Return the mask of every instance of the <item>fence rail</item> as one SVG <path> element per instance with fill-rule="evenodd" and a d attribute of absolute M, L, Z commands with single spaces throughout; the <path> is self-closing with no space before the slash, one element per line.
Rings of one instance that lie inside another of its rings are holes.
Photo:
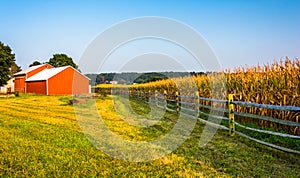
<path fill-rule="evenodd" d="M 154 92 L 142 92 L 140 91 L 136 93 L 132 92 L 129 94 L 133 96 L 143 100 L 147 99 L 151 96 L 155 96 L 157 106 L 171 112 L 176 112 L 193 119 L 197 119 L 200 121 L 211 126 L 223 129 L 228 130 L 230 135 L 234 135 L 235 133 L 241 136 L 264 145 L 280 150 L 287 152 L 292 153 L 300 154 L 300 151 L 287 148 L 263 141 L 249 136 L 241 132 L 235 131 L 235 126 L 251 131 L 293 139 L 300 139 L 300 136 L 266 130 L 258 129 L 246 126 L 239 123 L 234 120 L 234 116 L 238 116 L 250 118 L 267 121 L 274 123 L 290 126 L 296 127 L 300 127 L 300 123 L 292 121 L 280 119 L 248 113 L 234 111 L 234 106 L 250 107 L 266 109 L 283 111 L 300 112 L 300 107 L 294 106 L 281 106 L 265 104 L 260 104 L 249 102 L 233 101 L 233 97 L 230 93 L 227 100 L 200 97 L 196 94 L 192 96 L 179 95 L 177 91 L 176 94 L 169 94 L 165 91 L 164 93 Z M 224 120 L 228 121 L 228 127 L 218 124 L 213 123 L 199 117 L 198 118 L 199 114 L 217 119 Z M 224 108 L 209 106 L 202 104 L 198 101 L 207 101 L 213 103 L 226 104 L 228 108 Z M 199 108 L 206 109 L 213 111 L 216 111 L 229 114 L 227 117 L 216 115 L 209 114 L 203 111 L 199 110 Z M 195 114 L 190 114 L 187 112 L 197 112 L 197 118 Z M 192 100 L 195 102 L 186 101 L 184 100 Z"/>
<path fill-rule="evenodd" d="M 249 102 L 233 101 L 232 103 L 236 105 L 249 107 L 253 107 L 267 109 L 277 110 L 284 111 L 293 111 L 300 112 L 300 107 L 292 106 L 282 106 L 274 105 L 264 104 L 260 104 Z"/>

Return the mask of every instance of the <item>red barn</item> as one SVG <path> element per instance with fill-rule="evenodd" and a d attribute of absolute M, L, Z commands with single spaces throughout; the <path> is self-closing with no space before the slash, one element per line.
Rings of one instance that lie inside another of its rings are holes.
<path fill-rule="evenodd" d="M 19 72 L 15 74 L 14 75 L 14 88 L 15 92 L 26 93 L 26 84 L 25 80 L 38 73 L 45 69 L 52 68 L 54 67 L 48 64 L 43 64 L 41 65 L 33 66 L 25 70 Z"/>
<path fill-rule="evenodd" d="M 45 69 L 27 79 L 26 80 L 26 89 L 27 93 L 44 94 L 49 95 L 64 94 L 68 95 L 73 94 L 85 94 L 89 93 L 89 81 L 90 79 L 85 76 L 71 66 L 66 66 L 62 67 Z"/>

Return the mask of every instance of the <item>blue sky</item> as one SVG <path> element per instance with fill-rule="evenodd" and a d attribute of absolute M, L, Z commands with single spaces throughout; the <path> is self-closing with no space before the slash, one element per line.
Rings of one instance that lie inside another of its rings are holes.
<path fill-rule="evenodd" d="M 0 11 L 2 15 L 1 21 L 0 40 L 11 47 L 16 56 L 17 63 L 24 69 L 35 60 L 43 62 L 48 60 L 54 53 L 65 53 L 72 57 L 75 62 L 78 62 L 82 54 L 91 41 L 104 30 L 117 23 L 124 20 L 144 16 L 159 16 L 174 19 L 184 23 L 190 26 L 199 32 L 207 41 L 213 49 L 219 60 L 222 68 L 231 68 L 246 65 L 254 65 L 268 63 L 272 63 L 274 59 L 284 58 L 286 56 L 292 58 L 300 56 L 300 1 L 294 0 L 255 0 L 235 1 L 231 0 L 227 1 L 158 1 L 154 0 L 148 1 L 100 1 L 94 0 L 80 1 L 72 0 L 32 1 L 34 0 L 22 1 L 11 0 L 9 1 L 1 1 L 0 6 Z"/>

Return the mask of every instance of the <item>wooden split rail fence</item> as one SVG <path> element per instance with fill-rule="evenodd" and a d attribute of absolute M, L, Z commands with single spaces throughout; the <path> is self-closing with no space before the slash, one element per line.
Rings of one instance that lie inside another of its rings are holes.
<path fill-rule="evenodd" d="M 227 100 L 222 100 L 210 98 L 204 98 L 199 96 L 198 92 L 191 96 L 179 95 L 177 91 L 176 94 L 168 94 L 165 90 L 163 94 L 156 91 L 152 92 L 130 91 L 130 96 L 135 97 L 144 101 L 149 99 L 149 97 L 154 96 L 157 106 L 165 109 L 172 112 L 176 112 L 184 115 L 188 117 L 195 118 L 209 125 L 223 129 L 228 130 L 230 135 L 232 136 L 236 134 L 251 140 L 270 147 L 287 152 L 298 154 L 300 154 L 300 150 L 295 150 L 280 146 L 257 139 L 249 136 L 241 132 L 236 131 L 235 127 L 237 126 L 244 129 L 260 133 L 267 134 L 295 139 L 300 139 L 300 136 L 285 133 L 281 133 L 273 131 L 254 128 L 247 126 L 243 125 L 235 120 L 235 116 L 245 117 L 257 119 L 271 122 L 295 127 L 300 127 L 300 123 L 292 121 L 279 119 L 270 117 L 235 111 L 235 106 L 251 107 L 269 109 L 283 111 L 289 111 L 293 112 L 300 113 L 300 107 L 294 106 L 281 106 L 265 104 L 260 104 L 248 102 L 234 101 L 233 99 L 233 95 L 229 94 Z M 200 117 L 199 118 L 199 114 L 205 116 L 228 121 L 228 127 L 223 125 L 210 122 Z M 213 105 L 209 106 L 201 103 L 204 103 L 202 102 L 219 103 L 219 105 L 225 107 L 214 107 Z M 201 109 L 215 111 L 216 111 L 222 114 L 212 115 L 212 111 L 208 114 Z M 224 113 L 226 113 L 228 117 L 224 117 Z"/>

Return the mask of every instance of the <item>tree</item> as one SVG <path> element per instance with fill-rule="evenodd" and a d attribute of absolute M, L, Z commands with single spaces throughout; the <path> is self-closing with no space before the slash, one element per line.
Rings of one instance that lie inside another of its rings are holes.
<path fill-rule="evenodd" d="M 43 64 L 38 61 L 34 61 L 33 63 L 28 66 L 30 67 L 38 65 L 39 65 Z"/>
<path fill-rule="evenodd" d="M 10 47 L 5 45 L 0 40 L 0 86 L 5 85 L 10 78 L 9 73 L 10 75 L 10 69 L 13 64 L 14 64 L 15 60 L 15 54 L 13 54 L 11 49 Z"/>
<path fill-rule="evenodd" d="M 48 63 L 49 64 L 53 66 L 54 67 L 60 67 L 69 65 L 76 69 L 78 69 L 78 67 L 73 61 L 71 57 L 69 57 L 65 54 L 54 54 L 52 58 L 51 57 Z"/>
<path fill-rule="evenodd" d="M 13 79 L 13 75 L 18 72 L 21 71 L 21 67 L 19 66 L 14 62 L 10 68 L 9 74 L 11 79 L 12 77 Z"/>

